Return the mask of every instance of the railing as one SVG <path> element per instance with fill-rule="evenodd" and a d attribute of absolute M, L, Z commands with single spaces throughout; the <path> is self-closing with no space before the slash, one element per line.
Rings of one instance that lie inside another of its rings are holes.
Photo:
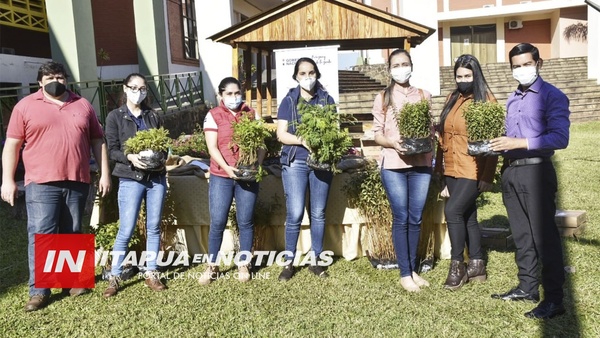
<path fill-rule="evenodd" d="M 202 72 L 188 72 L 180 73 L 147 76 L 148 92 L 152 107 L 165 113 L 172 110 L 204 104 Z M 89 100 L 98 111 L 100 121 L 103 125 L 108 112 L 118 107 L 122 92 L 123 80 L 99 80 L 95 81 L 76 82 L 68 84 L 69 89 Z M 0 88 L 0 135 L 2 140 L 6 138 L 5 131 L 14 105 L 23 97 L 38 90 L 39 86 L 25 86 L 21 87 Z"/>

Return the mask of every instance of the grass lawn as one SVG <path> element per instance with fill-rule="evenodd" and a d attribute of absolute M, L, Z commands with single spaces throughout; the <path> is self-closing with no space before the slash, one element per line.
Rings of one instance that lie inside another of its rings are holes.
<path fill-rule="evenodd" d="M 0 337 L 57 337 L 178 336 L 182 337 L 227 336 L 424 337 L 600 337 L 600 271 L 597 266 L 600 255 L 600 178 L 597 136 L 600 122 L 573 124 L 569 148 L 558 152 L 555 158 L 559 174 L 559 209 L 585 209 L 588 214 L 587 228 L 583 236 L 563 240 L 566 265 L 575 268 L 567 277 L 565 286 L 567 314 L 545 321 L 526 319 L 523 314 L 535 306 L 529 303 L 505 302 L 491 299 L 489 294 L 506 291 L 517 284 L 514 252 L 488 251 L 488 279 L 486 283 L 468 284 L 455 293 L 442 289 L 449 265 L 449 260 L 437 261 L 433 270 L 423 275 L 432 285 L 418 294 L 408 294 L 400 287 L 398 270 L 384 271 L 373 269 L 365 257 L 350 262 L 340 258 L 329 268 L 330 278 L 321 281 L 304 268 L 288 283 L 278 282 L 279 267 L 273 266 L 260 270 L 260 278 L 245 284 L 233 280 L 221 279 L 204 288 L 190 277 L 203 271 L 203 266 L 195 266 L 186 271 L 168 271 L 167 290 L 158 294 L 144 287 L 142 279 L 135 277 L 125 282 L 125 287 L 116 297 L 104 300 L 101 294 L 108 284 L 100 280 L 92 293 L 75 298 L 61 298 L 57 289 L 48 307 L 34 313 L 25 313 L 22 308 L 27 300 L 27 238 L 25 222 L 14 220 L 6 202 L 0 205 Z M 487 193 L 485 204 L 479 209 L 479 220 L 486 225 L 506 226 L 505 212 L 499 193 Z"/>

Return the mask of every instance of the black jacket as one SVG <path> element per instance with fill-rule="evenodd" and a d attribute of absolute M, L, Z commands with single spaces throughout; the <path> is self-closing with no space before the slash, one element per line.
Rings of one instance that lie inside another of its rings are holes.
<path fill-rule="evenodd" d="M 127 106 L 123 105 L 109 113 L 106 119 L 105 133 L 110 160 L 115 162 L 115 166 L 112 175 L 117 177 L 133 179 L 140 182 L 149 173 L 134 167 L 127 158 L 124 152 L 124 145 L 126 141 L 137 133 L 137 127 L 135 123 L 129 115 Z M 142 115 L 145 123 L 148 128 L 160 128 L 163 124 L 162 120 L 157 113 L 151 110 L 143 110 Z M 163 170 L 160 174 L 165 174 L 167 170 Z"/>

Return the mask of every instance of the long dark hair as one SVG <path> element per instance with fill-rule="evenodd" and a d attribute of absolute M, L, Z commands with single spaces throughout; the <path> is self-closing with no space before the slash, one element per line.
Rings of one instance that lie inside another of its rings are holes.
<path fill-rule="evenodd" d="M 242 88 L 242 86 L 240 81 L 237 79 L 233 77 L 227 77 L 223 79 L 222 79 L 218 86 L 218 92 L 221 96 L 225 89 L 229 84 L 233 84 L 237 85 L 241 92 Z"/>
<path fill-rule="evenodd" d="M 478 60 L 473 55 L 463 54 L 457 58 L 454 67 L 454 76 L 456 79 L 457 68 L 466 68 L 472 70 L 473 74 L 473 95 L 474 101 L 481 102 L 487 101 L 488 95 L 491 91 L 484 76 Z M 440 116 L 440 120 L 439 129 L 440 135 L 443 135 L 443 131 L 445 120 L 456 102 L 460 94 L 457 87 L 450 95 L 450 96 L 446 103 Z"/>
<path fill-rule="evenodd" d="M 384 110 L 393 103 L 392 93 L 396 82 L 392 78 L 390 84 L 384 90 L 384 97 L 383 104 Z M 404 54 L 408 57 L 411 67 L 411 71 L 413 66 L 412 59 L 408 51 L 401 49 L 395 49 L 389 56 L 387 61 L 388 71 L 392 70 L 391 69 L 391 59 L 396 55 L 400 54 Z"/>
<path fill-rule="evenodd" d="M 297 61 L 294 68 L 294 74 L 293 72 L 292 78 L 297 81 L 296 77 L 299 70 L 299 65 L 304 62 L 306 62 L 312 64 L 314 68 L 316 74 L 316 78 L 317 80 L 321 78 L 321 74 L 318 67 L 316 63 L 313 59 L 306 57 L 302 57 L 297 60 Z"/>
<path fill-rule="evenodd" d="M 145 98 L 140 104 L 141 109 L 144 110 L 153 110 L 150 106 L 150 95 L 149 95 L 151 90 L 148 86 L 147 80 L 146 80 L 145 76 L 139 73 L 130 73 L 123 81 L 123 85 L 127 86 L 133 77 L 138 77 L 142 79 L 144 83 L 144 85 L 147 89 L 147 94 Z M 127 103 L 127 96 L 124 90 L 121 94 L 119 101 L 119 106 L 121 106 Z"/>

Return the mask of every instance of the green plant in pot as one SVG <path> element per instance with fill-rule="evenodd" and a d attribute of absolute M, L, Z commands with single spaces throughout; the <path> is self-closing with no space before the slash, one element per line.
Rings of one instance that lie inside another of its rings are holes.
<path fill-rule="evenodd" d="M 468 143 L 468 154 L 474 156 L 496 156 L 501 153 L 492 151 L 489 145 L 489 140 L 502 136 L 505 132 L 505 116 L 504 109 L 500 103 L 488 101 L 486 102 L 471 102 L 465 110 L 464 113 L 466 124 Z"/>
<path fill-rule="evenodd" d="M 339 172 L 336 165 L 348 151 L 353 144 L 347 128 L 340 129 L 342 115 L 337 113 L 336 105 L 310 105 L 301 100 L 298 106 L 298 112 L 301 117 L 301 123 L 297 124 L 296 135 L 304 140 L 310 149 L 311 152 L 307 161 L 307 165 L 316 170 L 327 170 L 335 172 Z"/>
<path fill-rule="evenodd" d="M 238 147 L 239 151 L 239 156 L 236 165 L 238 171 L 236 174 L 239 180 L 248 181 L 260 181 L 262 177 L 267 174 L 258 163 L 259 151 L 266 150 L 265 140 L 271 135 L 264 122 L 264 121 L 250 118 L 244 115 L 239 121 L 233 123 L 232 147 Z"/>
<path fill-rule="evenodd" d="M 125 142 L 125 154 L 140 154 L 140 160 L 148 166 L 144 170 L 151 171 L 161 171 L 164 169 L 167 153 L 172 143 L 172 139 L 168 135 L 169 131 L 161 127 L 138 131 L 134 137 L 132 137 Z"/>
<path fill-rule="evenodd" d="M 209 158 L 208 152 L 208 148 L 206 142 L 205 135 L 202 129 L 198 124 L 191 135 L 187 135 L 183 133 L 176 139 L 173 142 L 171 149 L 172 154 L 182 156 L 187 155 L 192 157 L 201 158 Z"/>
<path fill-rule="evenodd" d="M 403 146 L 406 150 L 403 155 L 413 155 L 431 152 L 433 148 L 431 136 L 431 129 L 432 121 L 429 103 L 426 99 L 415 103 L 406 103 L 396 115 L 396 119 Z"/>

